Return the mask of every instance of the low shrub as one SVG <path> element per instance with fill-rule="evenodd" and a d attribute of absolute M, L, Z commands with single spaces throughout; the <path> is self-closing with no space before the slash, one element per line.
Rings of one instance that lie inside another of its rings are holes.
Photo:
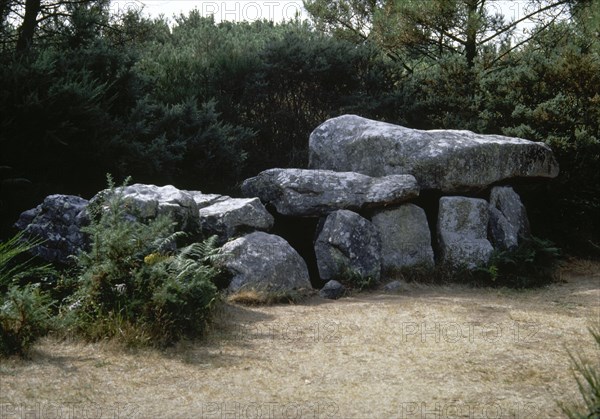
<path fill-rule="evenodd" d="M 40 289 L 41 278 L 53 274 L 53 270 L 47 265 L 37 265 L 27 253 L 40 242 L 25 241 L 22 234 L 17 234 L 12 238 L 0 244 L 0 357 L 15 355 L 26 356 L 32 344 L 40 337 L 46 334 L 53 326 L 53 308 L 55 304 L 50 295 Z"/>
<path fill-rule="evenodd" d="M 560 250 L 550 241 L 532 236 L 522 241 L 518 248 L 494 252 L 488 265 L 474 271 L 471 280 L 476 284 L 480 285 L 503 286 L 514 288 L 528 288 L 546 285 L 556 280 L 561 254 Z"/>
<path fill-rule="evenodd" d="M 84 231 L 90 235 L 91 244 L 90 250 L 79 255 L 77 261 L 80 272 L 78 288 L 70 300 L 64 315 L 68 328 L 90 340 L 116 338 L 129 345 L 168 345 L 184 337 L 192 338 L 201 335 L 217 298 L 217 290 L 213 280 L 219 273 L 211 264 L 215 251 L 215 237 L 177 250 L 175 243 L 184 233 L 174 231 L 174 223 L 167 216 L 160 216 L 146 223 L 141 222 L 126 209 L 119 191 L 109 179 L 109 187 L 111 191 L 102 205 L 96 205 L 91 223 Z"/>
<path fill-rule="evenodd" d="M 333 278 L 350 290 L 362 291 L 365 290 L 372 289 L 376 286 L 378 282 L 376 278 L 374 277 L 361 274 L 358 270 L 344 265 L 340 272 Z"/>

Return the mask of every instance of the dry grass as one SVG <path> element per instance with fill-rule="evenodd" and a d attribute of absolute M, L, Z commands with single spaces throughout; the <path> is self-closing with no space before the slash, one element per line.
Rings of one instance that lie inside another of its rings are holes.
<path fill-rule="evenodd" d="M 412 285 L 401 295 L 363 294 L 333 302 L 311 297 L 302 304 L 251 308 L 227 304 L 209 337 L 204 343 L 185 343 L 166 351 L 143 350 L 125 351 L 108 344 L 84 344 L 46 339 L 37 346 L 31 361 L 9 360 L 0 365 L 0 418 L 34 408 L 50 417 L 60 409 L 64 417 L 111 417 L 163 418 L 222 417 L 251 418 L 261 409 L 263 418 L 296 417 L 382 418 L 401 417 L 466 417 L 470 418 L 493 417 L 546 418 L 561 417 L 556 400 L 571 401 L 579 399 L 566 348 L 591 357 L 598 355 L 586 327 L 600 320 L 600 263 L 590 263 L 584 270 L 580 264 L 563 272 L 564 283 L 536 290 L 474 289 L 458 286 L 441 287 Z"/>
<path fill-rule="evenodd" d="M 252 289 L 245 289 L 230 295 L 226 299 L 228 303 L 235 304 L 239 304 L 247 306 L 261 306 L 279 304 L 290 304 L 297 303 L 304 300 L 308 297 L 315 294 L 315 292 L 311 290 L 298 290 L 283 292 L 268 291 Z"/>

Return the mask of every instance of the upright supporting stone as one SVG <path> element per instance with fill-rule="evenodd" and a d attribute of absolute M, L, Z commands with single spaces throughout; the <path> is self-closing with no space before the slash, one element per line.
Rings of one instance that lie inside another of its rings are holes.
<path fill-rule="evenodd" d="M 488 262 L 493 250 L 491 243 L 487 239 L 487 229 L 489 218 L 489 206 L 486 200 L 462 197 L 441 197 L 439 205 L 438 226 L 437 226 L 441 260 L 443 264 L 453 267 L 465 266 L 470 269 Z"/>
<path fill-rule="evenodd" d="M 398 272 L 401 268 L 422 265 L 433 267 L 434 263 L 434 256 L 431 243 L 431 235 L 425 212 L 423 209 L 413 204 L 406 204 L 396 208 L 377 212 L 372 218 L 372 222 L 378 230 L 382 246 L 382 269 L 384 273 L 390 273 Z"/>
<path fill-rule="evenodd" d="M 502 249 L 510 249 L 516 247 L 520 240 L 530 235 L 530 228 L 526 210 L 518 194 L 508 185 L 503 187 L 495 187 L 491 190 L 490 197 L 490 213 L 489 236 L 495 248 Z"/>
<path fill-rule="evenodd" d="M 376 281 L 380 280 L 381 266 L 381 243 L 376 229 L 371 222 L 353 212 L 346 210 L 339 210 L 332 213 L 327 217 L 315 243 L 315 250 L 320 277 L 324 280 L 338 279 L 349 272 L 355 273 L 365 278 L 370 277 Z"/>

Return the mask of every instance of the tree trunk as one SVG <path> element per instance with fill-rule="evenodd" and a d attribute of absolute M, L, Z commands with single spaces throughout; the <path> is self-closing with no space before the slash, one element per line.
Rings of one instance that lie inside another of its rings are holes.
<path fill-rule="evenodd" d="M 477 34 L 479 22 L 478 9 L 478 0 L 467 0 L 467 13 L 468 11 L 467 20 L 466 34 L 465 51 L 465 55 L 468 67 L 473 69 L 477 52 Z"/>
<path fill-rule="evenodd" d="M 27 51 L 32 44 L 37 24 L 37 18 L 41 8 L 41 0 L 27 0 L 25 6 L 25 14 L 23 22 L 18 31 L 19 35 L 17 42 L 16 49 L 19 52 Z"/>

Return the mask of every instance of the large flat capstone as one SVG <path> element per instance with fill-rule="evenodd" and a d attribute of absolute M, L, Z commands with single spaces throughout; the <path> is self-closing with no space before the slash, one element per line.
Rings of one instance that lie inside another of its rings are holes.
<path fill-rule="evenodd" d="M 434 189 L 449 193 L 478 190 L 505 179 L 530 177 L 552 178 L 557 176 L 559 171 L 558 164 L 550 148 L 544 144 L 523 139 L 496 135 L 483 135 L 461 130 L 417 130 L 364 118 L 354 115 L 345 115 L 326 121 L 314 130 L 309 139 L 309 168 L 331 170 L 343 172 L 356 172 L 371 176 L 382 176 L 404 174 L 414 174 L 421 189 Z"/>

